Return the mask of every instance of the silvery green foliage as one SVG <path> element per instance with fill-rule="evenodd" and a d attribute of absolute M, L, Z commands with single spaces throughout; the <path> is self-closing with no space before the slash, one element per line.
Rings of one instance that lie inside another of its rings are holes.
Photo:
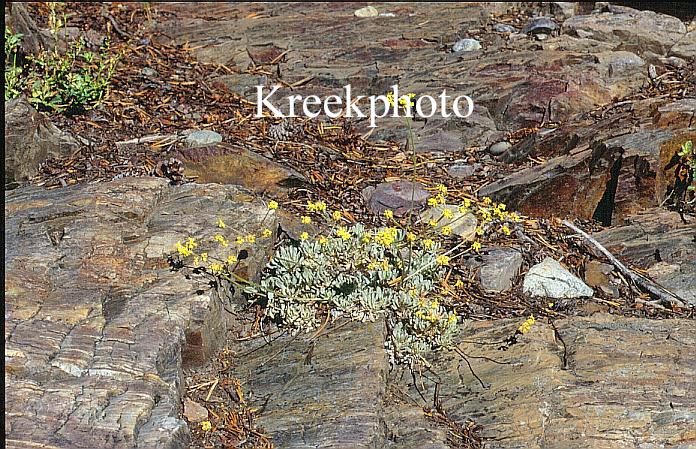
<path fill-rule="evenodd" d="M 404 231 L 396 228 L 383 228 L 370 232 L 359 224 L 347 229 L 351 237 L 346 239 L 337 236 L 329 238 L 324 242 L 305 240 L 296 245 L 290 244 L 279 247 L 268 265 L 258 286 L 247 287 L 246 292 L 266 300 L 266 316 L 275 320 L 295 333 L 312 331 L 321 325 L 322 311 L 330 313 L 334 317 L 342 316 L 364 322 L 386 317 L 391 332 L 386 346 L 392 362 L 412 365 L 421 362 L 427 363 L 423 357 L 428 350 L 448 347 L 457 331 L 457 315 L 445 309 L 440 303 L 437 291 L 438 282 L 445 270 L 435 262 L 440 247 L 436 243 L 427 250 L 417 243 L 409 244 Z"/>

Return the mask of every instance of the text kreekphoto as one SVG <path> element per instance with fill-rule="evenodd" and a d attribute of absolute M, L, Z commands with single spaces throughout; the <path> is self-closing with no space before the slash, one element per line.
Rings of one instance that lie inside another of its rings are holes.
<path fill-rule="evenodd" d="M 315 118 L 322 113 L 331 118 L 337 118 L 342 115 L 348 118 L 369 118 L 371 128 L 376 127 L 376 119 L 386 117 L 392 112 L 392 117 L 414 117 L 412 108 L 415 109 L 415 116 L 422 118 L 429 118 L 439 113 L 442 117 L 447 118 L 453 115 L 462 118 L 467 118 L 472 114 L 474 107 L 473 101 L 469 96 L 463 95 L 452 98 L 443 90 L 438 97 L 439 101 L 430 95 L 419 95 L 415 101 L 408 95 L 399 96 L 399 90 L 398 85 L 392 85 L 393 101 L 385 95 L 359 96 L 353 98 L 351 86 L 347 84 L 344 88 L 344 97 L 337 95 L 331 95 L 322 100 L 318 95 L 309 95 L 305 97 L 298 95 L 291 95 L 286 98 L 288 113 L 282 111 L 272 103 L 272 98 L 281 86 L 275 86 L 265 95 L 264 86 L 257 86 L 257 99 L 256 118 L 264 118 L 264 108 L 275 117 L 280 117 L 284 118 L 297 117 L 298 102 L 301 104 L 301 111 L 307 118 Z M 366 114 L 359 106 L 360 101 L 365 99 L 369 101 L 369 107 Z M 402 109 L 405 114 L 399 115 Z M 452 99 L 449 109 L 448 105 L 451 98 Z"/>

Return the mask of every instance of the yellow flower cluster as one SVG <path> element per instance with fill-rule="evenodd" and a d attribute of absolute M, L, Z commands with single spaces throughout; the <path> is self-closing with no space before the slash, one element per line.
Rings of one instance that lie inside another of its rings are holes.
<path fill-rule="evenodd" d="M 351 237 L 350 233 L 344 228 L 342 227 L 337 230 L 336 231 L 336 235 L 344 240 L 349 240 Z"/>
<path fill-rule="evenodd" d="M 409 101 L 412 108 L 415 104 L 412 99 L 417 95 L 414 93 L 409 93 L 402 96 L 398 99 L 399 106 L 405 109 Z M 394 99 L 394 93 L 390 91 L 386 95 L 387 100 L 391 106 L 395 106 Z"/>
<path fill-rule="evenodd" d="M 183 244 L 179 241 L 176 243 L 175 248 L 179 254 L 186 257 L 193 255 L 193 249 L 197 248 L 197 244 L 194 238 L 189 237 L 185 243 Z"/>
<path fill-rule="evenodd" d="M 436 258 L 436 262 L 440 265 L 448 265 L 449 263 L 449 257 L 445 255 L 438 255 Z"/>
<path fill-rule="evenodd" d="M 201 422 L 201 429 L 206 432 L 211 430 L 212 429 L 212 425 L 210 421 L 206 420 Z"/>
<path fill-rule="evenodd" d="M 535 318 L 531 315 L 518 327 L 517 331 L 522 334 L 526 333 L 531 329 L 535 322 Z"/>
<path fill-rule="evenodd" d="M 389 247 L 395 242 L 397 235 L 398 230 L 393 227 L 389 227 L 379 230 L 375 236 L 375 241 L 384 247 Z"/>
<path fill-rule="evenodd" d="M 319 201 L 315 202 L 307 201 L 307 210 L 311 212 L 322 212 L 326 210 L 327 206 L 325 202 L 323 201 Z"/>

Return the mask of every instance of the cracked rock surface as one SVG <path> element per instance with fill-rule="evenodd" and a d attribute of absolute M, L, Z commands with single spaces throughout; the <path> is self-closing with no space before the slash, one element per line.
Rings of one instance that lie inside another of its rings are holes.
<path fill-rule="evenodd" d="M 216 231 L 209 226 L 218 218 L 241 230 L 257 226 L 267 210 L 246 191 L 234 186 L 192 184 L 174 188 L 161 178 L 125 178 L 119 181 L 47 191 L 35 187 L 5 192 L 5 368 L 6 440 L 9 447 L 61 447 L 84 448 L 156 447 L 187 448 L 188 428 L 181 418 L 182 367 L 206 361 L 224 341 L 227 325 L 216 294 L 204 280 L 188 279 L 182 274 L 171 270 L 165 257 L 179 240 Z M 252 257 L 248 265 L 257 271 L 259 260 Z"/>

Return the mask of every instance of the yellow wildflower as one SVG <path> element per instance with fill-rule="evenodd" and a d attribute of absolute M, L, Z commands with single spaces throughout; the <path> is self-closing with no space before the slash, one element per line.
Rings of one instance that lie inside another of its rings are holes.
<path fill-rule="evenodd" d="M 509 214 L 509 218 L 514 222 L 518 222 L 522 220 L 521 219 L 517 213 L 513 212 Z"/>
<path fill-rule="evenodd" d="M 427 202 L 428 206 L 434 207 L 438 205 L 438 202 L 436 198 L 432 197 L 430 198 L 428 198 Z"/>
<path fill-rule="evenodd" d="M 268 202 L 268 209 L 273 210 L 279 209 L 278 208 L 279 206 L 277 202 L 273 200 L 272 200 Z"/>
<path fill-rule="evenodd" d="M 307 206 L 306 206 L 308 211 L 313 212 L 317 211 L 318 209 L 315 203 L 312 202 L 308 200 L 307 202 Z"/>
<path fill-rule="evenodd" d="M 465 213 L 469 212 L 469 208 L 462 205 L 458 207 L 458 209 L 461 214 L 465 214 Z"/>
<path fill-rule="evenodd" d="M 464 285 L 463 281 L 460 279 L 458 279 L 455 283 L 455 288 L 462 288 Z"/>
<path fill-rule="evenodd" d="M 312 221 L 310 217 L 308 216 L 302 216 L 301 219 L 301 223 L 304 224 L 311 224 Z"/>
<path fill-rule="evenodd" d="M 414 233 L 410 232 L 408 233 L 407 233 L 406 237 L 409 242 L 411 242 L 415 241 L 417 237 Z"/>
<path fill-rule="evenodd" d="M 427 249 L 429 249 L 434 245 L 434 241 L 431 239 L 424 239 L 422 242 L 423 246 Z"/>
<path fill-rule="evenodd" d="M 248 243 L 255 243 L 256 239 L 256 237 L 252 234 L 248 234 L 245 239 Z"/>
<path fill-rule="evenodd" d="M 187 249 L 191 250 L 197 247 L 197 245 L 194 238 L 190 237 L 189 236 L 185 244 Z"/>
<path fill-rule="evenodd" d="M 393 219 L 394 215 L 392 210 L 387 209 L 387 210 L 384 211 L 384 214 L 385 218 L 389 219 L 389 220 Z"/>
<path fill-rule="evenodd" d="M 309 238 L 309 234 L 306 232 L 302 232 L 300 235 L 300 239 L 304 241 L 308 239 Z"/>
<path fill-rule="evenodd" d="M 457 316 L 454 314 L 450 314 L 448 318 L 448 324 L 453 324 L 457 322 Z"/>
<path fill-rule="evenodd" d="M 340 228 L 336 231 L 336 235 L 344 240 L 346 240 L 350 239 L 351 236 L 349 232 L 344 228 Z"/>
<path fill-rule="evenodd" d="M 476 235 L 482 236 L 484 233 L 484 231 L 482 227 L 477 227 L 475 230 Z"/>
<path fill-rule="evenodd" d="M 369 243 L 371 239 L 371 238 L 370 234 L 364 234 L 362 238 L 361 237 L 361 242 L 364 243 Z"/>
<path fill-rule="evenodd" d="M 200 260 L 199 256 L 195 255 L 197 256 L 194 256 L 194 258 L 193 262 L 195 267 L 198 267 L 199 265 L 199 258 Z"/>
<path fill-rule="evenodd" d="M 206 432 L 211 430 L 212 429 L 212 425 L 210 421 L 206 420 L 206 421 L 201 422 L 201 429 Z"/>
<path fill-rule="evenodd" d="M 441 194 L 438 194 L 436 197 L 437 202 L 440 204 L 444 204 L 446 201 L 445 196 Z"/>
<path fill-rule="evenodd" d="M 335 221 L 340 221 L 342 218 L 342 213 L 339 211 L 334 211 L 332 214 L 332 219 Z"/>
<path fill-rule="evenodd" d="M 319 237 L 318 241 L 321 245 L 325 245 L 328 244 L 328 238 L 324 236 L 320 236 L 322 237 Z"/>
<path fill-rule="evenodd" d="M 445 255 L 439 255 L 438 257 L 437 255 L 436 262 L 440 265 L 448 265 L 449 263 L 449 257 Z"/>
<path fill-rule="evenodd" d="M 381 262 L 381 266 L 383 270 L 387 270 L 391 267 L 390 266 L 389 262 L 385 259 L 384 258 Z"/>
<path fill-rule="evenodd" d="M 471 205 L 471 201 L 469 199 L 465 198 L 463 201 L 462 206 L 463 206 L 468 209 Z"/>
<path fill-rule="evenodd" d="M 222 264 L 216 262 L 209 264 L 209 268 L 213 274 L 219 274 L 223 272 L 224 268 Z"/>
<path fill-rule="evenodd" d="M 245 240 L 243 236 L 237 236 L 235 240 L 235 243 L 239 245 L 241 245 L 245 243 Z"/>
<path fill-rule="evenodd" d="M 442 184 L 438 184 L 436 187 L 436 191 L 440 194 L 442 195 L 446 195 L 448 192 L 448 190 L 446 186 Z"/>
<path fill-rule="evenodd" d="M 187 246 L 182 245 L 180 241 L 178 241 L 175 246 L 177 252 L 183 256 L 189 256 L 193 254 L 193 252 L 186 247 Z"/>
<path fill-rule="evenodd" d="M 429 226 L 433 227 L 437 227 L 438 223 L 436 220 L 432 219 L 428 222 Z"/>
<path fill-rule="evenodd" d="M 215 235 L 214 239 L 220 243 L 223 247 L 227 247 L 229 243 L 221 234 L 216 234 L 218 235 Z"/>
<path fill-rule="evenodd" d="M 482 200 L 483 204 L 488 205 L 490 205 L 492 203 L 492 199 L 489 197 L 484 197 Z"/>
<path fill-rule="evenodd" d="M 271 237 L 273 233 L 270 229 L 266 228 L 262 231 L 262 236 L 266 238 Z"/>
<path fill-rule="evenodd" d="M 472 249 L 477 252 L 481 249 L 482 246 L 480 242 L 477 241 L 472 244 Z"/>
<path fill-rule="evenodd" d="M 327 204 L 323 201 L 317 201 L 315 204 L 316 210 L 321 212 L 326 210 L 327 208 Z"/>
<path fill-rule="evenodd" d="M 237 263 L 238 260 L 236 256 L 232 255 L 231 255 L 227 257 L 227 263 L 229 264 L 233 264 Z"/>
<path fill-rule="evenodd" d="M 531 314 L 528 319 L 523 322 L 518 328 L 517 330 L 522 334 L 524 334 L 528 332 L 534 324 L 535 322 L 535 318 Z"/>
<path fill-rule="evenodd" d="M 511 230 L 505 225 L 503 225 L 501 229 L 501 230 L 505 235 L 509 235 L 511 234 Z"/>
<path fill-rule="evenodd" d="M 448 209 L 444 209 L 442 213 L 442 215 L 444 218 L 451 219 L 453 218 L 453 214 L 452 210 Z"/>
<path fill-rule="evenodd" d="M 223 229 L 227 226 L 226 225 L 222 219 L 218 219 L 217 223 L 216 223 L 219 228 Z"/>
<path fill-rule="evenodd" d="M 204 252 L 200 254 L 200 257 L 203 262 L 207 262 L 208 258 L 208 256 L 207 252 Z"/>
<path fill-rule="evenodd" d="M 506 207 L 507 206 L 503 203 L 500 203 L 498 206 L 498 207 L 501 211 L 505 211 Z"/>
<path fill-rule="evenodd" d="M 372 261 L 367 265 L 367 269 L 370 270 L 375 270 L 377 267 L 378 266 L 376 262 Z"/>
<path fill-rule="evenodd" d="M 448 236 L 452 234 L 452 228 L 449 226 L 443 226 L 441 230 L 442 235 L 444 236 Z"/>

